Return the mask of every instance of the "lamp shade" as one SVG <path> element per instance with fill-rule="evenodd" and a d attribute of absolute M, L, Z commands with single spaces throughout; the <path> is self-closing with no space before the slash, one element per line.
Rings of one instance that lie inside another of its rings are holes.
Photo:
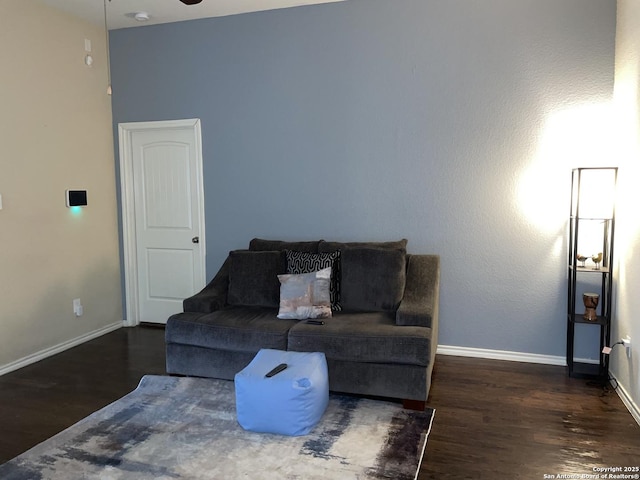
<path fill-rule="evenodd" d="M 578 179 L 574 178 L 572 195 L 574 200 L 572 204 L 575 211 L 571 212 L 573 216 L 577 216 L 581 218 L 606 219 L 612 218 L 614 214 L 615 200 L 616 176 L 616 169 L 612 168 L 587 168 L 582 170 Z"/>

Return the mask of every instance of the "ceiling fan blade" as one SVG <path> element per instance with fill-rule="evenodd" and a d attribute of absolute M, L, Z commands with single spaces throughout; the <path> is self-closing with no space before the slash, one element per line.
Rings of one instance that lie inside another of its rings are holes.
<path fill-rule="evenodd" d="M 200 3 L 203 0 L 179 0 L 183 3 L 187 5 L 192 5 Z"/>

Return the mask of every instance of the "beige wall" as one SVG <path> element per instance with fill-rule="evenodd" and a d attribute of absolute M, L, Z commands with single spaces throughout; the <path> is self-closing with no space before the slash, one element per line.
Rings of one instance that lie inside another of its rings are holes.
<path fill-rule="evenodd" d="M 636 0 L 618 0 L 616 47 L 615 92 L 614 97 L 621 123 L 619 127 L 620 137 L 616 153 L 620 159 L 620 195 L 618 205 L 616 253 L 619 263 L 617 286 L 617 299 L 611 339 L 615 342 L 627 334 L 632 338 L 631 356 L 627 356 L 624 348 L 617 346 L 611 356 L 611 371 L 619 381 L 623 395 L 636 415 L 636 419 L 640 422 L 640 224 L 638 209 L 640 202 L 640 120 L 640 2 Z"/>
<path fill-rule="evenodd" d="M 29 356 L 72 340 L 122 323 L 111 104 L 106 92 L 107 77 L 104 30 L 98 25 L 88 24 L 31 0 L 1 0 L 0 6 L 0 191 L 3 206 L 0 216 L 0 370 L 9 368 Z M 65 191 L 68 187 L 88 189 L 89 205 L 76 217 L 65 206 Z M 91 39 L 95 63 L 90 69 L 84 63 L 84 38 Z M 75 318 L 72 308 L 72 298 L 81 298 L 85 315 Z"/>

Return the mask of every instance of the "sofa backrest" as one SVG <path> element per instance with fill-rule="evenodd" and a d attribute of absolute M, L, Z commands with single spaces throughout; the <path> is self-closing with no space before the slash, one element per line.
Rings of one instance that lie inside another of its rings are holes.
<path fill-rule="evenodd" d="M 279 251 L 264 251 L 237 250 L 229 252 L 229 280 L 227 296 L 228 305 L 245 306 L 278 307 L 280 294 L 280 284 L 277 276 L 286 272 L 286 261 L 284 253 Z"/>
<path fill-rule="evenodd" d="M 322 241 L 307 241 L 295 242 L 275 240 L 270 240 L 255 238 L 250 241 L 249 250 L 254 251 L 280 251 L 289 250 L 313 253 L 317 253 L 319 244 Z"/>
<path fill-rule="evenodd" d="M 407 239 L 402 239 L 398 241 L 380 242 L 339 242 L 320 240 L 318 247 L 318 252 L 332 252 L 338 250 L 344 250 L 348 248 L 376 248 L 406 251 L 406 247 L 408 242 Z"/>
<path fill-rule="evenodd" d="M 406 280 L 406 239 L 386 242 L 340 242 L 320 240 L 314 241 L 295 242 L 254 238 L 249 245 L 250 251 L 279 251 L 288 250 L 312 253 L 332 253 L 338 251 L 340 255 L 332 273 L 332 279 L 338 291 L 337 309 L 348 311 L 396 311 L 403 297 Z"/>
<path fill-rule="evenodd" d="M 404 250 L 363 247 L 352 247 L 341 250 L 341 274 L 340 303 L 344 311 L 396 311 L 403 297 L 406 280 L 406 254 Z"/>

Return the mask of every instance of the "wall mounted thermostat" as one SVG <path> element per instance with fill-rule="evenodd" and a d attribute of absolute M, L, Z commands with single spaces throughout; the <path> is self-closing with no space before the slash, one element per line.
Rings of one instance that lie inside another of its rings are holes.
<path fill-rule="evenodd" d="M 87 190 L 66 190 L 66 207 L 83 207 L 87 205 Z"/>

